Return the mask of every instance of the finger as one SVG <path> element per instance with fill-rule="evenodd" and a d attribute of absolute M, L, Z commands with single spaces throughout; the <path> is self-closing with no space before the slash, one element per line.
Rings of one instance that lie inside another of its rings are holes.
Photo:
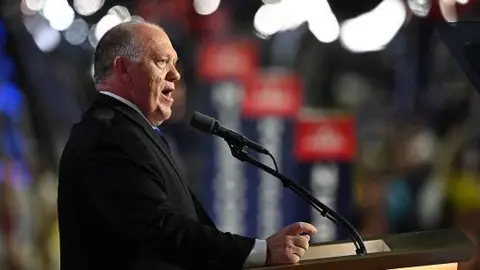
<path fill-rule="evenodd" d="M 294 246 L 302 248 L 306 250 L 307 248 L 308 250 L 309 244 L 308 239 L 303 236 L 297 236 L 291 240 L 293 240 L 293 242 Z"/>
<path fill-rule="evenodd" d="M 290 256 L 290 262 L 292 263 L 296 263 L 300 261 L 300 256 L 296 255 L 298 254 L 292 253 Z"/>
<path fill-rule="evenodd" d="M 302 233 L 311 234 L 316 234 L 318 231 L 315 226 L 314 226 L 311 224 L 303 222 L 297 222 L 286 227 L 285 229 L 285 233 L 291 235 L 297 235 Z"/>
<path fill-rule="evenodd" d="M 303 233 L 299 235 L 301 235 L 301 236 L 307 239 L 307 241 L 310 241 L 311 238 L 309 234 Z"/>
<path fill-rule="evenodd" d="M 296 263 L 300 261 L 301 256 L 295 253 L 296 251 L 292 249 L 291 250 L 287 250 L 284 256 L 284 262 L 287 263 Z M 301 252 L 302 251 L 298 252 L 301 253 Z"/>
<path fill-rule="evenodd" d="M 300 247 L 294 247 L 292 251 L 294 255 L 298 256 L 298 260 L 300 260 L 304 255 L 306 251 L 306 250 Z M 296 262 L 298 262 L 297 260 Z"/>

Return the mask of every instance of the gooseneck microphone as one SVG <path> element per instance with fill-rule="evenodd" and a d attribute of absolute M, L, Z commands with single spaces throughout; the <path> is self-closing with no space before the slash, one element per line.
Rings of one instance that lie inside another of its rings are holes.
<path fill-rule="evenodd" d="M 263 154 L 269 155 L 270 153 L 267 149 L 262 146 L 235 132 L 222 126 L 219 121 L 211 117 L 198 112 L 194 112 L 193 116 L 191 117 L 190 124 L 192 127 L 206 133 L 221 137 L 228 143 L 236 146 L 245 147 Z"/>
<path fill-rule="evenodd" d="M 318 211 L 320 214 L 334 223 L 342 226 L 349 232 L 350 238 L 355 246 L 357 255 L 362 256 L 368 253 L 362 238 L 356 229 L 341 215 L 317 199 L 308 190 L 279 172 L 275 159 L 271 153 L 262 146 L 229 129 L 222 127 L 218 121 L 209 116 L 195 112 L 190 121 L 190 125 L 194 128 L 210 134 L 218 136 L 224 139 L 230 148 L 232 156 L 243 162 L 249 163 L 263 171 L 278 178 L 282 183 L 283 187 L 288 188 L 300 197 L 314 209 Z M 245 150 L 246 147 L 259 152 L 270 156 L 275 164 L 275 169 L 271 168 L 252 157 Z"/>
<path fill-rule="evenodd" d="M 192 127 L 201 131 L 221 137 L 226 141 L 231 151 L 232 156 L 243 162 L 250 163 L 263 171 L 279 179 L 282 183 L 283 187 L 288 188 L 301 198 L 324 217 L 336 224 L 343 226 L 349 232 L 351 240 L 355 246 L 357 255 L 362 256 L 368 253 L 363 240 L 359 233 L 344 217 L 317 199 L 305 188 L 279 172 L 276 162 L 273 156 L 267 149 L 237 133 L 222 126 L 219 121 L 198 112 L 195 112 L 192 117 L 190 123 Z M 249 155 L 245 148 L 249 148 L 270 156 L 275 164 L 275 169 L 269 167 Z"/>

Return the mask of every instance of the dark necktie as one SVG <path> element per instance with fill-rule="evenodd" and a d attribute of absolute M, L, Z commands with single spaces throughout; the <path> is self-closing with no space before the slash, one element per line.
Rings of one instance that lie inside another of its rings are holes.
<path fill-rule="evenodd" d="M 167 141 L 162 133 L 162 131 L 157 127 L 153 127 L 153 128 L 155 132 L 158 136 L 166 145 L 169 150 L 170 150 L 170 147 Z"/>

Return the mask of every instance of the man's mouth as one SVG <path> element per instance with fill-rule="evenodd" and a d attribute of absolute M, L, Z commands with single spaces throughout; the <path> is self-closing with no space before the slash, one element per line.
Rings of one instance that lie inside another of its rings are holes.
<path fill-rule="evenodd" d="M 167 97 L 171 97 L 171 93 L 173 92 L 173 89 L 165 89 L 161 91 L 163 95 Z"/>

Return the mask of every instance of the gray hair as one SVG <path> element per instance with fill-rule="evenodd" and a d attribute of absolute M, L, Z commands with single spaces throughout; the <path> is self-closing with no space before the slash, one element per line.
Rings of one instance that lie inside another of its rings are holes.
<path fill-rule="evenodd" d="M 133 61 L 140 61 L 144 51 L 144 47 L 140 43 L 134 33 L 133 26 L 139 24 L 139 22 L 126 22 L 128 23 L 123 23 L 114 27 L 105 33 L 98 43 L 94 55 L 94 77 L 95 83 L 99 83 L 110 75 L 112 71 L 114 58 L 118 56 L 123 56 L 128 58 Z"/>

